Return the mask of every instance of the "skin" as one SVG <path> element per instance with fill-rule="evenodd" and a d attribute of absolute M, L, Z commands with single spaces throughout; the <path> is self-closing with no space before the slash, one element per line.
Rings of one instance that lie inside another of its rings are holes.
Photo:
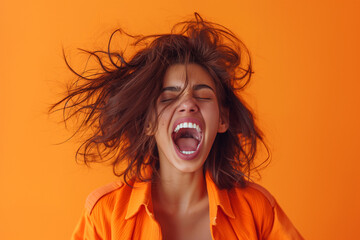
<path fill-rule="evenodd" d="M 157 102 L 157 110 L 160 114 L 158 118 L 158 127 L 154 133 L 159 153 L 160 168 L 159 175 L 153 183 L 152 192 L 154 210 L 155 216 L 161 227 L 164 239 L 211 239 L 209 216 L 209 206 L 205 178 L 203 172 L 203 165 L 210 151 L 217 133 L 226 131 L 228 127 L 228 121 L 224 117 L 220 116 L 219 105 L 216 96 L 215 84 L 207 71 L 197 64 L 188 64 L 187 66 L 180 64 L 169 66 L 163 81 L 163 91 Z M 176 153 L 172 138 L 174 122 L 183 118 L 196 119 L 201 122 L 202 130 L 202 143 L 198 153 L 193 159 L 184 159 Z M 179 98 L 175 99 L 183 89 L 184 90 Z M 186 77 L 188 78 L 188 83 L 185 87 Z"/>

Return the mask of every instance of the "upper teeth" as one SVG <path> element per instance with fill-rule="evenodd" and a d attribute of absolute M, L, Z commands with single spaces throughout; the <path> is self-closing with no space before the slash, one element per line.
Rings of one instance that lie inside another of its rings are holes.
<path fill-rule="evenodd" d="M 175 129 L 174 131 L 175 133 L 179 131 L 180 129 L 185 128 L 191 128 L 195 129 L 199 132 L 201 132 L 201 130 L 199 126 L 197 124 L 189 122 L 185 122 L 178 124 Z"/>

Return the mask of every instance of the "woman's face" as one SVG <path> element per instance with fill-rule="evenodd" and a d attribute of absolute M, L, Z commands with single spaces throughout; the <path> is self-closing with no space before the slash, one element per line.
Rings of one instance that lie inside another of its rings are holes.
<path fill-rule="evenodd" d="M 209 73 L 200 66 L 196 64 L 177 64 L 169 67 L 164 76 L 162 92 L 157 101 L 158 123 L 158 127 L 155 133 L 155 137 L 159 153 L 160 165 L 160 169 L 175 170 L 185 172 L 194 172 L 202 169 L 202 167 L 210 151 L 217 133 L 226 131 L 228 126 L 228 120 L 224 119 L 220 116 L 218 100 L 217 101 L 215 85 Z"/>

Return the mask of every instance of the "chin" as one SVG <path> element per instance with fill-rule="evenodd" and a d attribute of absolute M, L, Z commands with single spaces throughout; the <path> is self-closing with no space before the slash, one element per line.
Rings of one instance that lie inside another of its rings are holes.
<path fill-rule="evenodd" d="M 185 173 L 192 173 L 200 171 L 202 171 L 202 170 L 204 166 L 205 160 L 202 159 L 204 158 L 197 158 L 190 160 L 186 160 L 177 158 L 177 161 L 171 164 L 179 171 Z"/>

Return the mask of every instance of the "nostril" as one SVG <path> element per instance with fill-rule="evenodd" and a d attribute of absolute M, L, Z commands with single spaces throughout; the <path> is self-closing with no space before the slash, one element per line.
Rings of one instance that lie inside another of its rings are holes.
<path fill-rule="evenodd" d="M 178 112 L 183 112 L 181 113 L 185 112 L 189 112 L 193 113 L 197 111 L 197 109 L 195 108 L 182 108 L 178 110 L 180 111 Z"/>

